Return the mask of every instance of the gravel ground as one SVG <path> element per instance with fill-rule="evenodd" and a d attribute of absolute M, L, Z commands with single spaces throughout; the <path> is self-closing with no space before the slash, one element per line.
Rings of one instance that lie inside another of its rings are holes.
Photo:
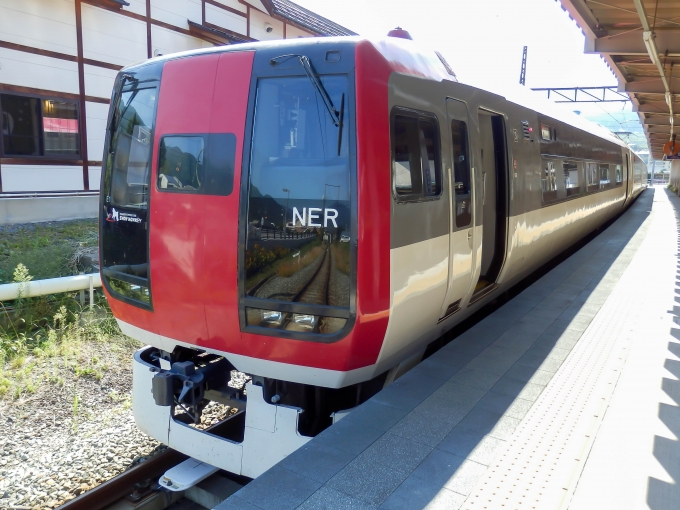
<path fill-rule="evenodd" d="M 7 399 L 0 401 L 0 509 L 21 507 L 34 509 L 53 508 L 125 470 L 154 451 L 160 445 L 136 429 L 131 410 L 132 354 L 138 346 L 128 341 L 112 341 L 85 343 L 79 347 L 76 360 L 79 366 L 91 368 L 90 375 L 78 375 L 71 359 L 59 357 L 33 361 L 32 376 L 39 382 L 37 391 L 15 400 Z"/>

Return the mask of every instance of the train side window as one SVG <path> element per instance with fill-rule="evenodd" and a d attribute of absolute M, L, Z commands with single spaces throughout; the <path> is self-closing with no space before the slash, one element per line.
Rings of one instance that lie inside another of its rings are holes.
<path fill-rule="evenodd" d="M 471 179 L 470 164 L 468 145 L 468 135 L 467 126 L 465 122 L 458 120 L 452 120 L 451 124 L 453 159 L 453 172 L 455 195 L 455 204 L 456 228 L 464 227 L 469 225 L 471 221 L 471 188 L 470 183 Z"/>
<path fill-rule="evenodd" d="M 556 200 L 558 198 L 557 175 L 554 161 L 548 160 L 543 160 L 542 163 L 542 190 L 543 202 L 546 203 Z"/>
<path fill-rule="evenodd" d="M 422 117 L 419 121 L 419 130 L 423 175 L 423 191 L 425 196 L 438 196 L 441 192 L 441 183 L 439 157 L 439 140 L 437 126 L 435 120 L 430 118 L 425 119 Z"/>
<path fill-rule="evenodd" d="M 609 188 L 611 183 L 609 173 L 610 173 L 609 164 L 599 164 L 599 184 L 601 189 L 605 189 Z"/>
<path fill-rule="evenodd" d="M 393 116 L 393 175 L 394 189 L 398 200 L 408 201 L 425 197 L 435 197 L 441 195 L 441 176 L 439 138 L 436 120 L 428 116 L 414 114 L 403 115 L 399 114 Z"/>
<path fill-rule="evenodd" d="M 570 161 L 565 161 L 563 164 L 563 171 L 565 188 L 567 197 L 573 196 L 582 193 L 582 180 L 578 162 Z"/>
<path fill-rule="evenodd" d="M 620 165 L 615 165 L 614 173 L 615 175 L 615 186 L 618 187 L 622 185 L 622 166 Z"/>
<path fill-rule="evenodd" d="M 233 186 L 234 165 L 236 140 L 234 134 L 228 133 L 217 134 L 177 135 L 164 136 L 160 142 L 157 186 L 160 191 L 226 196 L 231 193 Z"/>
<path fill-rule="evenodd" d="M 589 192 L 596 191 L 599 187 L 599 180 L 598 167 L 597 163 L 591 162 L 587 162 L 586 173 L 587 191 Z"/>

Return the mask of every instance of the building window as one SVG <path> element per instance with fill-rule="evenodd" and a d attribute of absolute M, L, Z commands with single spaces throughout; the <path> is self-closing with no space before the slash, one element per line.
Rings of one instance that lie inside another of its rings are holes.
<path fill-rule="evenodd" d="M 2 118 L 2 155 L 8 157 L 25 157 L 74 158 L 80 157 L 79 104 L 75 102 L 66 100 L 6 94 L 0 94 L 0 111 Z"/>
<path fill-rule="evenodd" d="M 403 200 L 414 200 L 439 196 L 441 192 L 441 179 L 439 139 L 437 121 L 429 115 L 401 111 L 393 117 L 392 126 L 393 148 L 393 175 L 394 189 L 398 199 Z"/>

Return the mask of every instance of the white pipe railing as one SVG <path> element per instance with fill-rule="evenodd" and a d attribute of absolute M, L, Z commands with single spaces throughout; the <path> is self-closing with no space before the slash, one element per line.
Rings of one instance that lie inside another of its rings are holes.
<path fill-rule="evenodd" d="M 90 290 L 90 305 L 93 305 L 93 288 L 102 286 L 100 274 L 94 273 L 42 280 L 33 281 L 0 285 L 0 301 L 14 300 L 18 298 L 32 297 L 83 290 Z"/>

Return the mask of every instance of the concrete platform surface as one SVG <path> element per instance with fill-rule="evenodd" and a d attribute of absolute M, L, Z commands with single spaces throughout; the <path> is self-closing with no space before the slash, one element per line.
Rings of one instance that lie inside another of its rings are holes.
<path fill-rule="evenodd" d="M 648 189 L 625 214 L 595 239 L 513 299 L 461 335 L 326 431 L 216 507 L 216 509 L 495 509 L 506 508 L 563 509 L 680 509 L 680 298 L 678 246 L 680 200 L 661 187 Z"/>

